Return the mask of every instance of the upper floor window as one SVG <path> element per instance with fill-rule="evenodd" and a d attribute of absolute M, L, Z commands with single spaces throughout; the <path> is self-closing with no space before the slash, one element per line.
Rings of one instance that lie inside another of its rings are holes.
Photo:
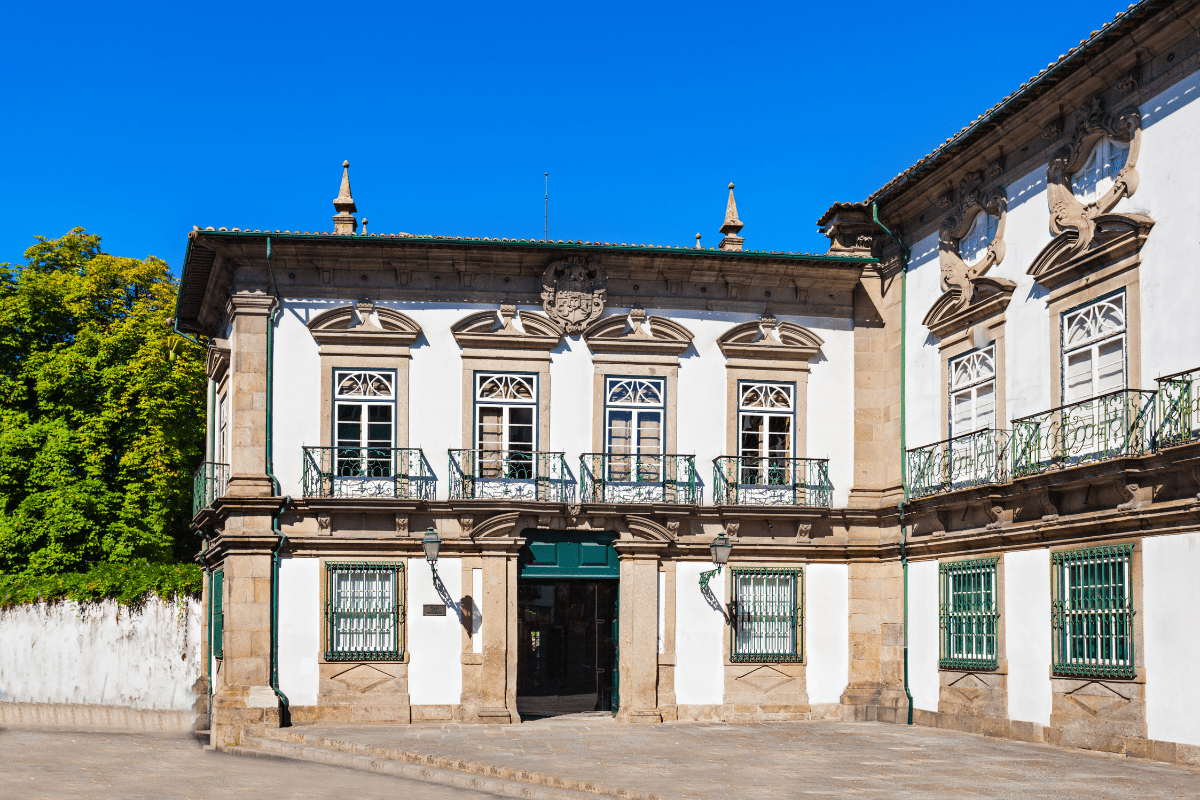
<path fill-rule="evenodd" d="M 960 258 L 968 265 L 973 265 L 979 262 L 985 255 L 989 246 L 996 236 L 999 218 L 980 209 L 976 215 L 968 231 L 959 241 L 958 245 Z"/>
<path fill-rule="evenodd" d="M 794 398 L 795 388 L 793 384 L 752 382 L 741 382 L 738 387 L 739 397 L 738 421 L 739 427 L 739 450 L 741 473 L 739 480 L 741 484 L 772 484 L 789 483 L 787 472 L 794 454 Z"/>
<path fill-rule="evenodd" d="M 1071 176 L 1071 190 L 1078 200 L 1085 204 L 1095 201 L 1108 192 L 1114 182 L 1116 177 L 1125 166 L 1129 153 L 1129 143 L 1122 143 L 1107 137 L 1096 143 L 1083 166 Z"/>
<path fill-rule="evenodd" d="M 605 385 L 605 412 L 606 452 L 613 454 L 657 455 L 663 453 L 663 424 L 665 401 L 665 381 L 660 378 L 627 378 L 607 377 Z"/>
<path fill-rule="evenodd" d="M 1065 404 L 1084 400 L 1126 388 L 1125 354 L 1126 326 L 1125 296 L 1123 292 L 1094 302 L 1064 315 L 1063 322 L 1063 353 Z"/>
<path fill-rule="evenodd" d="M 537 374 L 493 373 L 480 372 L 475 374 L 475 448 L 484 451 L 479 457 L 483 477 L 532 477 L 524 474 L 529 468 L 536 446 L 538 387 Z"/>
<path fill-rule="evenodd" d="M 335 438 L 338 476 L 391 476 L 391 451 L 395 444 L 395 373 L 388 371 L 334 370 Z"/>
<path fill-rule="evenodd" d="M 995 422 L 996 408 L 996 385 L 995 346 L 994 344 L 968 353 L 949 361 L 950 437 L 992 428 Z"/>
<path fill-rule="evenodd" d="M 222 395 L 218 401 L 217 428 L 215 439 L 215 451 L 211 460 L 220 463 L 228 463 L 229 436 L 228 426 L 229 420 L 228 407 L 228 395 Z"/>

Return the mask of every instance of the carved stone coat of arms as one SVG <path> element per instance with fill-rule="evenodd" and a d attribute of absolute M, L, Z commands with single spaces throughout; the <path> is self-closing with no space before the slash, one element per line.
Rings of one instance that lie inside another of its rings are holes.
<path fill-rule="evenodd" d="M 603 313 L 607 291 L 607 276 L 602 266 L 596 262 L 587 262 L 580 256 L 550 263 L 542 277 L 542 297 L 544 312 L 553 320 L 564 327 L 568 334 L 579 334 Z"/>

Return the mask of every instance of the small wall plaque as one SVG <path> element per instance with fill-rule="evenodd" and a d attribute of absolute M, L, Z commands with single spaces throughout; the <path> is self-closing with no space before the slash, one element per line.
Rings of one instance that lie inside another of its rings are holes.
<path fill-rule="evenodd" d="M 447 608 L 445 604 L 423 604 L 423 616 L 446 616 L 447 612 Z"/>

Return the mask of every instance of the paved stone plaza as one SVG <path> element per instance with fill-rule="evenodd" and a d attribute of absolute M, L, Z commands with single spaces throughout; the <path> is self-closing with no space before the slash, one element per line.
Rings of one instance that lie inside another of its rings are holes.
<path fill-rule="evenodd" d="M 636 728 L 604 718 L 576 717 L 514 725 L 308 726 L 289 729 L 310 744 L 339 742 L 344 749 L 363 745 L 586 781 L 608 789 L 673 798 L 775 798 L 867 796 L 917 798 L 1200 798 L 1200 769 L 1070 749 L 1020 743 L 928 728 L 862 723 L 663 724 Z M 493 795 L 385 775 L 293 760 L 249 758 L 204 750 L 194 739 L 168 735 L 10 731 L 0 731 L 0 798 L 120 797 L 217 798 L 262 791 L 279 798 L 378 798 L 402 796 L 434 800 L 485 798 Z M 547 797 L 547 787 L 529 784 L 530 791 Z M 561 797 L 585 797 L 565 791 Z"/>

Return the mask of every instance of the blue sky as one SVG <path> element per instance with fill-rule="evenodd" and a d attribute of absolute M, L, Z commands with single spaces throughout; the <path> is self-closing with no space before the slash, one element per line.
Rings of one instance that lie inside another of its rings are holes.
<path fill-rule="evenodd" d="M 595 4 L 305 3 L 112 4 L 14 3 L 0 28 L 0 64 L 6 79 L 0 98 L 0 149 L 8 158 L 1 182 L 0 261 L 17 261 L 36 235 L 57 236 L 77 225 L 104 236 L 106 251 L 129 256 L 158 255 L 179 269 L 191 225 L 330 231 L 342 160 L 349 159 L 355 200 L 372 231 L 541 238 L 543 222 L 543 172 L 550 171 L 550 238 L 690 245 L 699 230 L 707 247 L 717 245 L 728 183 L 734 181 L 747 249 L 824 251 L 827 243 L 813 223 L 833 201 L 861 199 L 936 146 L 1128 5 L 1110 0 L 1060 0 L 1047 16 L 1044 1 L 860 3 L 617 3 Z"/>

